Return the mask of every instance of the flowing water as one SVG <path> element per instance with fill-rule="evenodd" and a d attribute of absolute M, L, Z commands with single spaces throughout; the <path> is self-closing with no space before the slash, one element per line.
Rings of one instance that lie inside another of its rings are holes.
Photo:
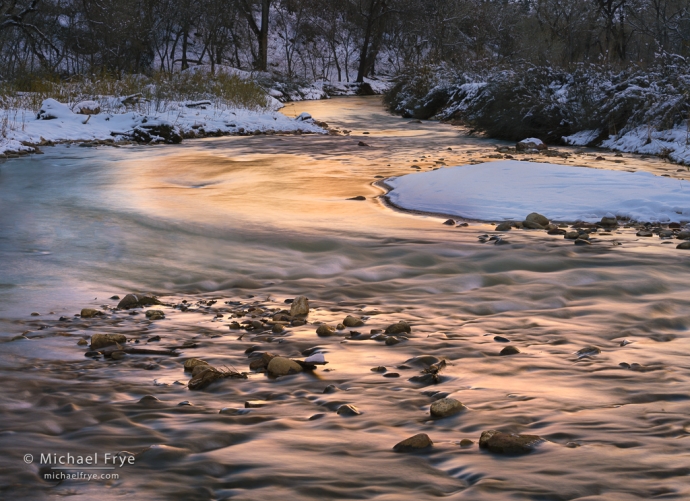
<path fill-rule="evenodd" d="M 0 496 L 4 499 L 96 499 L 265 500 L 292 499 L 633 500 L 690 498 L 690 362 L 689 254 L 657 239 L 637 238 L 633 229 L 602 236 L 589 248 L 535 231 L 511 231 L 509 245 L 480 244 L 476 237 L 493 229 L 485 223 L 449 228 L 437 217 L 400 213 L 382 204 L 375 181 L 391 175 L 485 159 L 497 142 L 471 138 L 449 125 L 409 122 L 385 113 L 378 98 L 350 98 L 294 104 L 283 110 L 291 116 L 305 110 L 352 135 L 232 137 L 190 141 L 178 146 L 91 149 L 61 146 L 47 149 L 45 155 L 9 161 L 0 166 L 0 460 Z M 294 358 L 318 345 L 329 363 L 316 371 L 275 379 L 254 373 L 246 380 L 225 379 L 201 391 L 189 391 L 182 362 L 198 356 L 217 366 L 249 371 L 246 350 L 251 347 Z M 250 307 L 289 309 L 284 299 L 307 295 L 313 307 L 308 324 L 279 335 L 243 335 L 228 328 L 231 312 Z M 133 452 L 136 463 L 112 470 L 119 479 L 45 481 L 39 454 L 103 455 L 120 451 Z M 77 341 L 96 333 L 123 333 L 143 346 L 170 346 L 193 340 L 199 345 L 178 357 L 131 355 L 119 361 L 87 358 Z M 314 322 L 338 323 L 348 314 L 366 316 L 363 334 L 403 319 L 413 324 L 409 339 L 393 346 L 347 336 L 317 337 Z M 529 455 L 504 457 L 477 448 L 478 435 L 489 429 L 540 435 L 549 441 Z M 110 295 L 131 292 L 152 292 L 171 305 L 187 300 L 188 311 L 162 306 L 167 318 L 157 321 L 115 310 Z M 664 162 L 631 157 L 601 162 L 582 150 L 570 161 L 602 168 L 641 170 L 688 177 Z M 409 379 L 425 367 L 413 359 L 426 354 L 448 360 L 441 384 L 424 386 Z M 430 420 L 429 404 L 445 394 L 462 401 L 469 410 L 450 418 Z M 430 435 L 434 447 L 414 454 L 392 452 L 394 444 L 419 432 Z M 107 308 L 107 315 L 90 320 L 73 316 L 85 307 Z M 504 344 L 494 341 L 496 334 L 508 338 L 521 354 L 497 357 Z M 334 412 L 342 403 L 355 405 L 362 415 L 345 417 Z M 578 358 L 576 350 L 593 345 L 602 353 Z M 243 409 L 248 400 L 266 400 L 264 407 Z M 396 378 L 370 370 L 379 365 L 401 376 Z M 138 403 L 147 394 L 160 401 Z M 341 391 L 323 394 L 330 383 Z"/>

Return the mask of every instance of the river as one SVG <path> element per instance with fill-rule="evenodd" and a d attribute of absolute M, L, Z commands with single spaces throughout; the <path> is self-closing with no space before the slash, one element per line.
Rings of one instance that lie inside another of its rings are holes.
<path fill-rule="evenodd" d="M 57 147 L 0 165 L 0 403 L 0 494 L 9 499 L 91 499 L 270 500 L 284 499 L 469 500 L 633 500 L 690 498 L 689 292 L 690 256 L 656 239 L 638 239 L 629 229 L 584 248 L 542 232 L 512 231 L 507 247 L 480 243 L 477 237 L 493 227 L 473 221 L 466 227 L 444 227 L 442 218 L 404 213 L 386 207 L 374 182 L 393 175 L 486 159 L 498 142 L 470 137 L 450 125 L 404 120 L 385 113 L 378 98 L 350 98 L 291 104 L 283 111 L 290 116 L 306 111 L 334 126 L 352 131 L 349 136 L 274 135 L 193 140 L 180 145 L 112 148 Z M 192 356 L 248 372 L 247 349 L 252 347 L 292 357 L 319 345 L 329 363 L 315 372 L 274 379 L 255 373 L 246 380 L 224 380 L 198 393 L 188 390 L 181 362 Z M 24 454 L 93 454 L 119 451 L 136 453 L 136 463 L 116 470 L 120 479 L 47 481 L 36 460 L 26 465 Z M 307 295 L 313 307 L 308 324 L 278 336 L 243 337 L 228 329 L 230 312 L 240 307 L 285 308 L 284 299 Z M 119 361 L 86 359 L 78 340 L 100 332 L 124 333 L 143 342 L 158 334 L 169 345 L 195 340 L 199 347 L 183 350 L 180 358 L 134 355 Z M 413 324 L 410 339 L 392 347 L 373 340 L 316 337 L 314 322 L 338 323 L 348 314 L 366 316 L 365 333 L 403 319 Z M 83 308 L 112 308 L 127 292 L 152 292 L 171 305 L 188 300 L 189 311 L 165 307 L 166 319 L 154 322 L 116 310 L 96 320 L 73 317 Z M 535 434 L 549 440 L 532 454 L 516 457 L 496 455 L 477 448 L 478 435 L 489 429 Z M 572 161 L 601 168 L 649 170 L 658 174 L 677 170 L 658 160 L 627 156 L 622 163 L 596 163 L 582 150 Z M 439 385 L 422 386 L 408 379 L 421 371 L 412 358 L 428 354 L 449 361 Z M 429 404 L 447 393 L 469 409 L 448 419 L 429 419 Z M 416 433 L 428 433 L 435 446 L 413 455 L 392 452 L 394 444 Z M 493 340 L 499 334 L 522 352 L 510 357 L 497 356 L 504 344 Z M 362 415 L 343 417 L 333 411 L 341 404 L 355 405 Z M 600 355 L 578 358 L 574 352 L 591 345 L 602 349 Z M 396 379 L 370 370 L 379 365 L 401 375 Z M 265 406 L 243 410 L 247 400 L 267 400 Z M 146 395 L 154 395 L 160 402 L 138 403 Z M 323 394 L 330 383 L 341 391 Z M 639 364 L 634 371 L 618 364 Z"/>

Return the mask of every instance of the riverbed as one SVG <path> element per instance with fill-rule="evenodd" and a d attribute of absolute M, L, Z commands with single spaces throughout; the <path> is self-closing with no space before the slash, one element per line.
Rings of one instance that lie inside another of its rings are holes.
<path fill-rule="evenodd" d="M 450 125 L 406 120 L 385 113 L 379 98 L 346 98 L 292 104 L 282 111 L 292 117 L 304 111 L 347 133 L 336 135 L 270 135 L 193 140 L 180 145 L 112 148 L 53 147 L 41 155 L 8 161 L 0 166 L 0 370 L 4 383 L 0 393 L 0 493 L 10 499 L 172 499 L 189 500 L 358 499 L 637 500 L 690 498 L 689 399 L 690 255 L 655 238 L 636 238 L 634 230 L 621 230 L 584 247 L 546 233 L 512 230 L 509 245 L 482 244 L 477 237 L 494 229 L 488 223 L 470 222 L 464 227 L 443 226 L 443 218 L 400 212 L 388 207 L 376 182 L 391 176 L 489 159 L 499 142 L 473 137 Z M 301 358 L 316 346 L 329 363 L 312 373 L 271 379 L 262 374 L 220 381 L 202 391 L 189 391 L 181 363 L 196 356 L 218 366 L 249 372 L 247 349 Z M 23 455 L 123 452 L 135 454 L 136 462 L 121 469 L 119 479 L 46 481 L 37 460 L 27 465 Z M 243 336 L 229 329 L 233 310 L 290 308 L 284 300 L 306 295 L 313 306 L 307 323 L 278 336 Z M 77 340 L 101 333 L 122 333 L 146 346 L 197 344 L 177 357 L 133 355 L 119 361 L 87 358 Z M 595 168 L 641 170 L 686 179 L 689 174 L 657 159 L 624 156 L 597 160 L 598 152 L 570 150 L 570 162 Z M 477 448 L 480 433 L 490 429 L 539 435 L 548 441 L 528 456 L 501 456 Z M 161 297 L 166 318 L 158 321 L 112 309 L 127 292 L 149 292 Z M 391 346 L 369 339 L 352 339 L 351 330 L 367 333 L 401 320 L 413 325 L 407 340 Z M 414 358 L 427 355 L 448 361 L 439 385 L 424 385 L 409 380 L 422 369 Z M 365 317 L 365 325 L 324 339 L 315 334 L 317 322 L 336 324 L 349 314 Z M 429 405 L 447 395 L 462 401 L 468 410 L 450 418 L 430 420 Z M 412 455 L 392 452 L 394 444 L 417 433 L 428 433 L 435 445 Z M 99 308 L 108 314 L 91 320 L 74 317 L 83 308 Z M 513 356 L 497 356 L 506 343 L 493 340 L 499 335 L 522 352 Z M 334 411 L 342 404 L 353 404 L 362 414 L 345 418 Z M 577 350 L 596 345 L 602 353 L 578 358 Z M 245 401 L 264 400 L 261 407 L 245 409 Z M 332 383 L 339 391 L 322 393 Z"/>

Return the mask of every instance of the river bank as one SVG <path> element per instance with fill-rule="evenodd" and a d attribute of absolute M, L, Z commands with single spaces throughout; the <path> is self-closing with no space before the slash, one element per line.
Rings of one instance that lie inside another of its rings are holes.
<path fill-rule="evenodd" d="M 477 237 L 495 232 L 488 222 L 448 227 L 441 218 L 391 211 L 382 204 L 376 181 L 423 169 L 488 160 L 500 142 L 470 138 L 449 125 L 401 120 L 386 113 L 375 97 L 288 104 L 287 115 L 306 113 L 351 132 L 349 136 L 258 136 L 199 139 L 170 148 L 49 148 L 44 155 L 11 160 L 0 166 L 0 307 L 2 395 L 3 449 L 0 489 L 15 499 L 44 499 L 68 494 L 75 499 L 285 499 L 488 499 L 683 499 L 687 497 L 687 412 L 688 290 L 689 258 L 655 238 L 637 237 L 631 228 L 603 238 L 601 244 L 581 247 L 542 232 L 512 231 L 509 245 L 482 244 Z M 132 452 L 137 459 L 116 481 L 41 481 L 37 464 L 24 464 L 23 454 L 39 454 L 45 448 L 58 453 Z M 321 351 L 328 364 L 313 371 L 272 379 L 248 369 L 254 351 L 301 359 Z M 130 353 L 119 360 L 84 357 L 89 347 L 76 344 L 103 333 L 124 335 L 132 346 L 156 349 L 178 346 L 179 357 Z M 505 456 L 477 447 L 480 435 L 490 429 L 542 436 L 548 440 L 528 455 Z M 569 148 L 578 164 L 677 175 L 666 162 L 629 155 L 596 160 L 595 151 Z M 219 368 L 251 373 L 247 379 L 226 379 L 199 391 L 188 390 L 183 362 L 198 357 Z M 304 325 L 285 325 L 285 333 L 274 333 L 267 322 L 304 294 L 312 307 Z M 427 355 L 448 361 L 439 384 L 426 386 L 409 379 L 422 373 L 414 358 Z M 430 419 L 430 405 L 443 395 L 460 400 L 468 410 L 449 418 Z M 164 305 L 128 310 L 113 309 L 127 292 L 157 294 Z M 413 454 L 392 451 L 399 441 L 424 432 L 435 442 L 430 449 Z M 366 337 L 402 319 L 412 326 L 395 345 Z M 349 315 L 361 317 L 365 325 L 318 336 L 320 322 L 336 326 Z M 243 321 L 262 323 L 255 332 L 230 327 Z M 353 405 L 361 414 L 347 417 L 336 412 L 341 405 Z M 92 318 L 77 317 L 85 307 L 105 312 Z M 507 345 L 516 346 L 519 355 L 498 356 Z M 146 318 L 147 310 L 162 310 L 165 319 Z M 331 384 L 341 391 L 323 393 Z"/>

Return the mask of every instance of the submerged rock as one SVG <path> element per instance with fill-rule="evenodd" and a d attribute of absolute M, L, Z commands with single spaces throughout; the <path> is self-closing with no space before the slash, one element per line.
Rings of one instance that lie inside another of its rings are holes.
<path fill-rule="evenodd" d="M 461 403 L 461 402 L 453 398 L 446 397 L 436 401 L 431 404 L 430 411 L 431 416 L 438 418 L 448 417 L 462 412 L 468 409 Z"/>
<path fill-rule="evenodd" d="M 537 446 L 545 441 L 542 437 L 535 435 L 522 435 L 505 433 L 495 430 L 489 430 L 482 433 L 479 442 L 480 447 L 497 453 L 520 454 L 532 452 Z"/>
<path fill-rule="evenodd" d="M 393 448 L 396 452 L 408 452 L 412 451 L 421 450 L 432 446 L 433 442 L 427 434 L 421 433 L 404 440 L 395 445 Z"/>
<path fill-rule="evenodd" d="M 499 354 L 501 356 L 508 356 L 518 354 L 520 353 L 519 349 L 514 346 L 510 345 L 503 348 Z"/>
<path fill-rule="evenodd" d="M 337 411 L 336 411 L 338 415 L 345 416 L 354 416 L 361 415 L 361 412 L 353 405 L 349 404 L 345 404 L 338 407 Z"/>

